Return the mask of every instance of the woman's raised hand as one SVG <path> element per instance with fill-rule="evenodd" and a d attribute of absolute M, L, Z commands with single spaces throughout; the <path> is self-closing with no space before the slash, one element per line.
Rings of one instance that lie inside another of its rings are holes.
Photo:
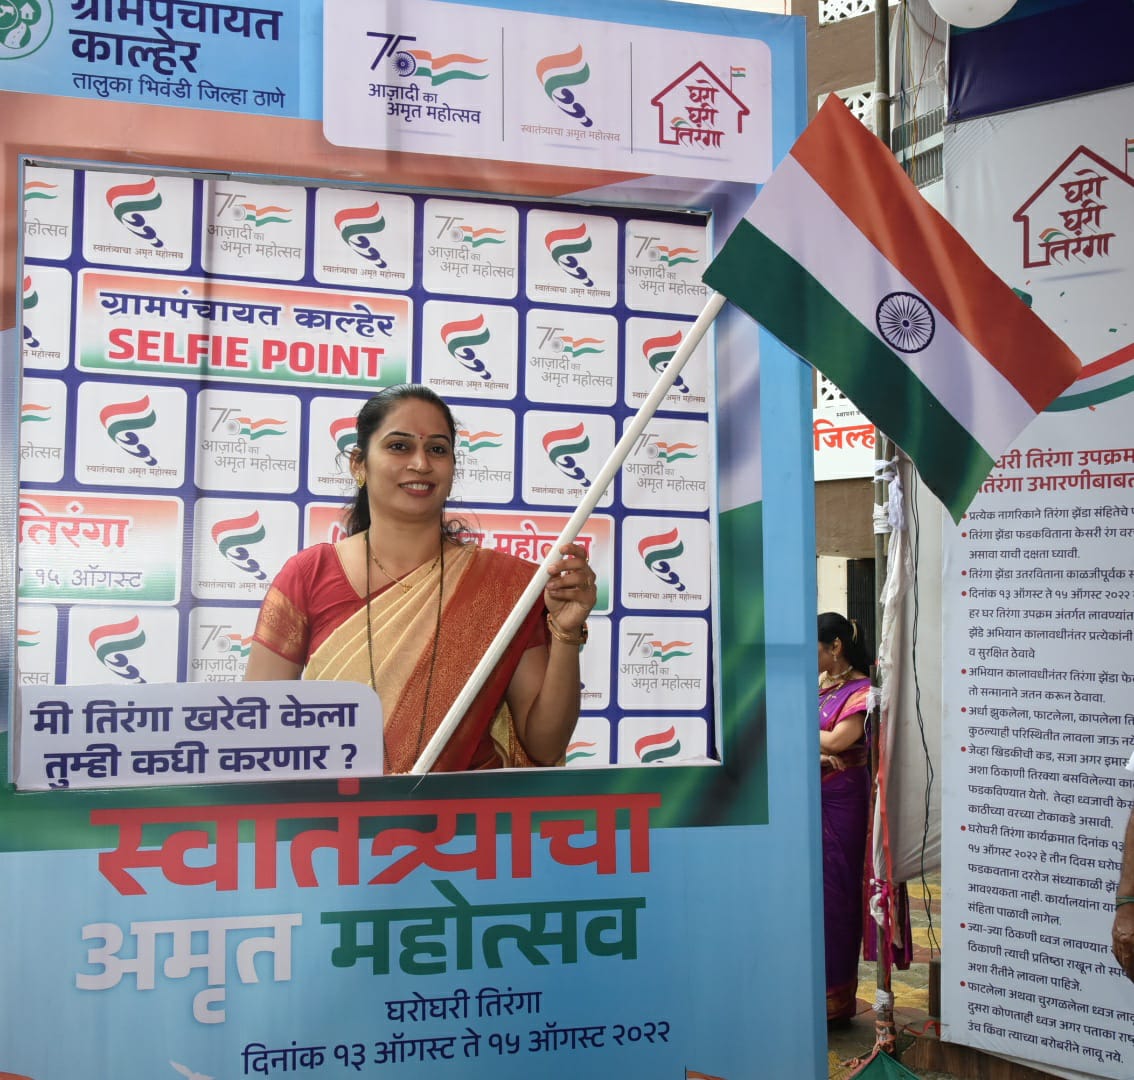
<path fill-rule="evenodd" d="M 565 633 L 572 634 L 579 632 L 597 599 L 596 576 L 589 564 L 585 547 L 577 543 L 562 546 L 559 558 L 546 568 L 550 578 L 544 592 L 544 601 L 553 621 L 554 627 Z"/>

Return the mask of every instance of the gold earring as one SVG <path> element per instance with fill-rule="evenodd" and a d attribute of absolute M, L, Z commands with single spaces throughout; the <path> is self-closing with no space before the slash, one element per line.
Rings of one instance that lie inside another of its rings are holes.
<path fill-rule="evenodd" d="M 364 475 L 360 474 L 355 477 L 358 488 L 361 489 L 365 487 L 366 480 Z"/>

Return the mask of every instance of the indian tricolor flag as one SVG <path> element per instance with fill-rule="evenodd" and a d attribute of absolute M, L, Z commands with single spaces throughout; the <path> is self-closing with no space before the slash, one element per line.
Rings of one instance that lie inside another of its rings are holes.
<path fill-rule="evenodd" d="M 910 456 L 927 486 L 936 493 L 957 521 L 996 462 L 1026 425 L 1078 377 L 1081 365 L 1073 353 L 976 255 L 953 227 L 926 202 L 886 147 L 855 118 L 837 96 L 831 95 L 769 179 L 704 276 L 704 282 L 738 305 L 831 380 L 878 427 Z"/>

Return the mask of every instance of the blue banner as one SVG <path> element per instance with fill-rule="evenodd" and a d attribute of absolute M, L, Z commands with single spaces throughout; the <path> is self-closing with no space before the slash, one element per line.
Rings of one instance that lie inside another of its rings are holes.
<path fill-rule="evenodd" d="M 533 554 L 572 502 L 583 441 L 612 443 L 695 311 L 699 285 L 687 248 L 706 258 L 741 217 L 759 181 L 719 181 L 713 155 L 759 115 L 774 165 L 805 123 L 804 20 L 674 4 L 581 4 L 569 16 L 635 48 L 623 127 L 602 115 L 611 95 L 587 93 L 575 41 L 538 42 L 512 75 L 533 80 L 509 136 L 569 139 L 571 164 L 336 145 L 325 137 L 320 89 L 346 57 L 322 39 L 323 5 L 284 3 L 257 8 L 168 0 L 39 1 L 14 8 L 0 46 L 0 100 L 9 145 L 51 150 L 4 166 L 9 188 L 20 192 L 24 229 L 0 237 L 0 333 L 8 529 L 25 533 L 0 618 L 0 688 L 10 707 L 18 684 L 238 679 L 251 618 L 281 555 L 334 529 L 346 480 L 333 466 L 349 439 L 349 411 L 376 384 L 422 377 L 462 405 L 474 505 L 488 543 Z M 37 1080 L 90 1076 L 718 1077 L 826 1076 L 814 676 L 814 579 L 809 371 L 736 311 L 724 312 L 681 394 L 663 407 L 642 458 L 591 520 L 605 575 L 577 748 L 605 738 L 596 767 L 373 779 L 31 793 L 0 785 L 0 905 L 15 915 L 0 926 L 0 1071 Z M 461 55 L 485 59 L 440 20 L 404 46 L 423 94 L 453 95 L 424 86 Z M 603 163 L 600 138 L 568 136 L 562 82 L 613 146 L 682 155 L 682 170 Z M 696 766 L 672 752 L 699 725 L 703 751 Z M 681 664 L 718 652 L 699 689 Z M 689 468 L 699 439 L 706 476 L 665 473 Z M 650 655 L 617 657 L 614 641 L 634 641 Z M 559 15 L 551 3 L 497 7 Z"/>
<path fill-rule="evenodd" d="M 988 27 L 972 30 L 950 28 L 948 78 L 948 121 L 954 122 L 1089 93 L 1134 82 L 1134 57 L 1129 46 L 1134 36 L 1134 10 L 1126 0 L 1020 0 L 1010 14 Z"/>

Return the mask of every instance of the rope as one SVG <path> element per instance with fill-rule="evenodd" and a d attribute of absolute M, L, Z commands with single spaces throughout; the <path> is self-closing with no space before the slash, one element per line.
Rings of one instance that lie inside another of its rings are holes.
<path fill-rule="evenodd" d="M 898 467 L 898 458 L 887 460 L 875 460 L 874 465 L 874 482 L 882 482 L 888 484 L 888 501 L 883 504 L 875 504 L 873 512 L 873 530 L 875 535 L 886 535 L 893 531 L 905 530 L 904 508 L 903 510 L 904 495 L 902 482 Z"/>
<path fill-rule="evenodd" d="M 892 531 L 889 519 L 889 515 L 888 506 L 884 504 L 875 504 L 873 510 L 873 531 L 875 535 L 887 535 Z"/>
<path fill-rule="evenodd" d="M 927 1036 L 931 1033 L 940 1039 L 941 1034 L 941 1021 L 929 1017 L 920 1028 L 917 1028 L 914 1023 L 907 1024 L 902 1030 L 902 1034 L 908 1034 L 916 1038 Z"/>
<path fill-rule="evenodd" d="M 894 994 L 879 987 L 876 991 L 876 996 L 873 1008 L 875 1015 L 875 1050 L 883 1052 L 893 1057 L 896 1053 L 897 1033 L 893 1014 L 894 1002 Z"/>

